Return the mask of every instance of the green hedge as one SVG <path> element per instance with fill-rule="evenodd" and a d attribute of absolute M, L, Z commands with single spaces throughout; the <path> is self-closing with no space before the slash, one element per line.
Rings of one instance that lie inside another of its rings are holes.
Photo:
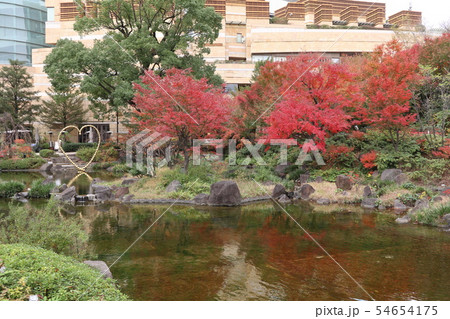
<path fill-rule="evenodd" d="M 52 157 L 55 153 L 53 150 L 47 149 L 42 149 L 39 153 L 40 156 L 44 158 L 48 158 Z"/>
<path fill-rule="evenodd" d="M 63 256 L 44 249 L 22 244 L 11 244 L 7 245 L 0 245 L 0 257 L 6 269 L 0 276 L 0 300 L 28 300 L 30 295 L 40 295 L 43 300 L 71 301 L 102 300 L 127 300 L 126 296 L 118 290 L 113 280 L 100 278 L 100 272 L 70 257 Z"/>
<path fill-rule="evenodd" d="M 66 152 L 75 152 L 84 147 L 95 147 L 98 145 L 95 143 L 64 143 L 62 146 L 63 150 Z"/>
<path fill-rule="evenodd" d="M 46 163 L 46 162 L 47 161 L 42 158 L 36 157 L 32 157 L 34 158 L 26 158 L 17 160 L 15 159 L 0 160 L 0 170 L 14 170 L 35 169 L 40 168 L 42 165 Z"/>
<path fill-rule="evenodd" d="M 13 196 L 18 193 L 23 191 L 25 187 L 25 185 L 19 182 L 15 181 L 10 181 L 8 182 L 0 183 L 0 198 L 9 198 Z"/>

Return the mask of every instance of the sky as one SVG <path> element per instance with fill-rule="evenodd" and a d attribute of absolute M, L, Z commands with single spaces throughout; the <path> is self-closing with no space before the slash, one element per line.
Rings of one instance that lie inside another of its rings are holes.
<path fill-rule="evenodd" d="M 412 6 L 412 10 L 418 11 L 422 11 L 423 16 L 423 24 L 429 28 L 440 27 L 442 23 L 450 21 L 450 0 L 375 0 L 375 2 L 382 3 L 386 3 L 387 17 L 399 11 L 409 9 L 410 3 Z M 269 0 L 272 13 L 277 9 L 285 5 L 286 2 L 282 0 Z M 369 2 L 371 0 L 364 0 Z"/>

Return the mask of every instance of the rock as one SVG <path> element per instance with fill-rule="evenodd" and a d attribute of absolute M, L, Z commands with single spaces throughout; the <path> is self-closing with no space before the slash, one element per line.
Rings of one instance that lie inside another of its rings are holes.
<path fill-rule="evenodd" d="M 403 173 L 400 174 L 394 177 L 394 182 L 400 185 L 406 183 L 409 179 L 407 175 Z"/>
<path fill-rule="evenodd" d="M 67 202 L 69 201 L 73 201 L 76 195 L 77 195 L 76 192 L 75 186 L 67 187 L 66 185 L 67 189 L 66 187 L 61 193 L 55 195 L 55 198 L 59 200 Z"/>
<path fill-rule="evenodd" d="M 125 195 L 122 199 L 123 202 L 127 202 L 131 201 L 134 197 L 134 195 L 130 194 L 129 195 Z"/>
<path fill-rule="evenodd" d="M 403 204 L 400 200 L 396 199 L 395 201 L 394 199 L 394 210 L 400 211 L 407 210 L 408 208 L 407 206 Z"/>
<path fill-rule="evenodd" d="M 383 171 L 380 178 L 383 181 L 394 181 L 395 183 L 395 178 L 401 174 L 402 174 L 402 170 L 400 169 L 387 169 Z"/>
<path fill-rule="evenodd" d="M 365 186 L 363 192 L 363 197 L 366 198 L 372 196 L 372 191 L 370 187 L 371 186 Z"/>
<path fill-rule="evenodd" d="M 410 222 L 411 220 L 410 216 L 406 215 L 406 216 L 399 218 L 398 218 L 394 221 L 399 224 L 406 224 Z"/>
<path fill-rule="evenodd" d="M 286 195 L 285 194 L 281 195 L 278 199 L 278 202 L 282 204 L 286 204 L 291 203 L 291 199 Z"/>
<path fill-rule="evenodd" d="M 319 177 L 316 177 L 315 182 L 318 183 L 322 183 L 324 181 L 322 177 L 321 176 L 317 176 Z"/>
<path fill-rule="evenodd" d="M 166 187 L 165 191 L 168 193 L 170 193 L 178 191 L 182 186 L 181 182 L 177 180 L 174 180 Z"/>
<path fill-rule="evenodd" d="M 195 204 L 200 205 L 207 205 L 208 203 L 209 195 L 207 194 L 201 193 L 203 194 L 199 194 L 193 199 Z"/>
<path fill-rule="evenodd" d="M 138 178 L 131 178 L 127 179 L 124 179 L 121 184 L 123 186 L 127 186 L 133 184 L 139 180 Z"/>
<path fill-rule="evenodd" d="M 0 269 L 0 273 L 4 273 L 6 271 L 6 267 L 5 266 L 1 266 Z"/>
<path fill-rule="evenodd" d="M 115 191 L 115 195 L 114 193 L 116 199 L 119 199 L 123 197 L 128 194 L 129 194 L 129 188 L 127 187 L 121 187 L 119 188 Z"/>
<path fill-rule="evenodd" d="M 52 193 L 60 193 L 67 189 L 68 188 L 66 184 L 61 184 L 63 185 L 57 186 L 52 190 Z"/>
<path fill-rule="evenodd" d="M 101 185 L 94 184 L 92 185 L 91 186 L 91 193 L 96 195 L 96 199 L 100 201 L 107 201 L 113 199 L 113 191 L 110 187 Z"/>
<path fill-rule="evenodd" d="M 321 198 L 317 200 L 316 203 L 320 205 L 329 205 L 331 203 L 330 199 L 326 198 Z"/>
<path fill-rule="evenodd" d="M 211 185 L 210 194 L 208 200 L 208 205 L 215 206 L 238 206 L 241 204 L 242 198 L 240 191 L 237 184 L 233 181 L 221 181 L 215 183 Z"/>
<path fill-rule="evenodd" d="M 281 196 L 286 194 L 286 190 L 284 186 L 280 184 L 276 184 L 274 188 L 272 193 L 272 197 L 275 199 L 279 198 Z"/>
<path fill-rule="evenodd" d="M 414 209 L 415 208 L 421 209 L 425 208 L 428 208 L 430 203 L 429 203 L 428 199 L 424 198 L 425 199 L 418 199 L 415 203 Z"/>
<path fill-rule="evenodd" d="M 443 200 L 443 198 L 439 196 L 437 196 L 433 198 L 432 201 L 433 202 L 442 202 Z"/>
<path fill-rule="evenodd" d="M 295 196 L 293 197 L 298 198 L 305 200 L 309 199 L 310 195 L 314 193 L 315 191 L 315 190 L 311 185 L 307 184 L 303 184 L 299 189 L 299 190 Z"/>
<path fill-rule="evenodd" d="M 91 267 L 100 271 L 102 275 L 105 279 L 109 278 L 113 278 L 110 270 L 106 263 L 102 261 L 92 261 L 88 260 L 83 263 Z"/>
<path fill-rule="evenodd" d="M 37 295 L 30 295 L 29 297 L 29 301 L 39 301 L 39 296 Z"/>
<path fill-rule="evenodd" d="M 443 220 L 449 223 L 450 223 L 450 214 L 445 214 L 447 215 L 443 215 L 442 218 Z"/>
<path fill-rule="evenodd" d="M 378 208 L 378 210 L 384 210 L 387 208 L 383 205 L 379 205 Z"/>
<path fill-rule="evenodd" d="M 368 209 L 372 209 L 376 208 L 378 199 L 376 198 L 365 198 L 362 200 L 361 207 Z"/>
<path fill-rule="evenodd" d="M 53 163 L 52 162 L 48 162 L 48 163 L 43 164 L 40 168 L 39 170 L 45 172 L 49 172 L 51 171 L 53 167 Z"/>
<path fill-rule="evenodd" d="M 344 175 L 340 175 L 336 177 L 336 182 L 335 182 L 338 189 L 347 190 L 351 190 L 353 185 L 353 184 L 349 176 Z"/>
<path fill-rule="evenodd" d="M 280 177 L 284 178 L 286 175 L 286 171 L 290 165 L 289 163 L 287 164 L 281 164 L 277 165 L 274 169 L 275 174 Z"/>

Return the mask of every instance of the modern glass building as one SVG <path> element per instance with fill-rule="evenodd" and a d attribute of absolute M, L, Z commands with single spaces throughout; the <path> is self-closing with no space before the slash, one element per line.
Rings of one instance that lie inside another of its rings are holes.
<path fill-rule="evenodd" d="M 25 61 L 27 65 L 31 65 L 32 49 L 45 47 L 49 47 L 45 43 L 45 22 L 47 18 L 47 12 L 44 0 L 0 0 L 0 64 L 9 64 L 9 59 L 16 59 L 21 61 Z"/>

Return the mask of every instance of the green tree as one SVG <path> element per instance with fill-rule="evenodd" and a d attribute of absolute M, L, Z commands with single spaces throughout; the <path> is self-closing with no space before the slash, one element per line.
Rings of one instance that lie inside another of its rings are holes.
<path fill-rule="evenodd" d="M 221 16 L 215 13 L 213 9 L 205 7 L 205 0 L 143 0 L 135 1 L 113 0 L 105 0 L 95 4 L 95 14 L 85 14 L 82 0 L 77 2 L 81 10 L 73 28 L 81 34 L 87 34 L 100 30 L 107 30 L 107 35 L 101 40 L 96 41 L 91 49 L 86 47 L 81 43 L 64 39 L 59 41 L 45 60 L 45 72 L 49 75 L 52 85 L 58 90 L 66 90 L 79 84 L 81 91 L 87 94 L 94 113 L 98 119 L 109 116 L 117 119 L 128 111 L 128 106 L 134 106 L 133 99 L 134 93 L 133 82 L 139 82 L 139 77 L 145 75 L 146 70 L 154 70 L 160 75 L 164 75 L 165 70 L 174 67 L 182 69 L 191 68 L 196 79 L 207 77 L 212 84 L 222 83 L 220 77 L 214 74 L 215 67 L 204 62 L 203 55 L 210 51 L 205 45 L 214 42 L 221 27 Z"/>
<path fill-rule="evenodd" d="M 33 122 L 40 107 L 36 102 L 38 99 L 36 96 L 36 92 L 32 90 L 33 86 L 32 77 L 28 74 L 23 62 L 16 60 L 10 60 L 10 66 L 3 66 L 0 70 L 0 114 L 10 114 L 16 126 L 19 126 Z"/>
<path fill-rule="evenodd" d="M 40 114 L 40 120 L 49 127 L 53 127 L 60 126 L 65 127 L 68 125 L 79 125 L 84 121 L 85 111 L 83 108 L 83 97 L 77 92 L 61 92 L 57 91 L 52 87 L 47 93 L 49 97 L 49 100 L 44 100 Z"/>

